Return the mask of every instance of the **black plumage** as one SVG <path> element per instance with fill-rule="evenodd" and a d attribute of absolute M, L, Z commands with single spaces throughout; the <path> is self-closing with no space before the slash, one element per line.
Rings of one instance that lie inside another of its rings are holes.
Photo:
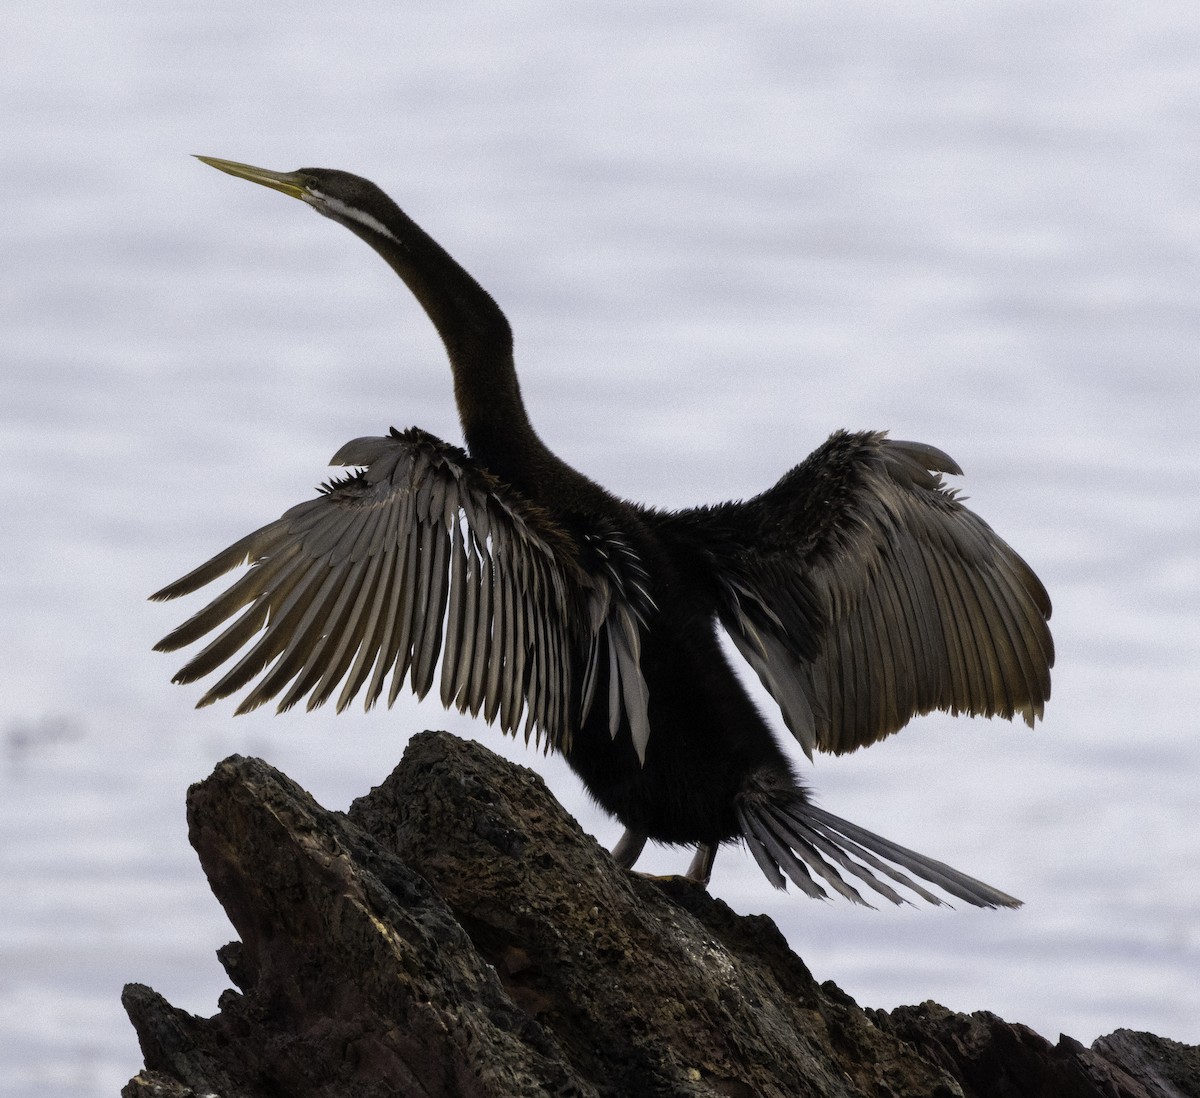
<path fill-rule="evenodd" d="M 877 741 L 929 710 L 1036 720 L 1049 696 L 1053 657 L 1047 592 L 1029 567 L 942 482 L 961 471 L 947 455 L 927 445 L 839 431 L 770 489 L 750 500 L 667 513 L 620 500 L 551 454 L 532 428 L 521 399 L 507 320 L 491 297 L 376 186 L 354 175 L 322 168 L 282 173 L 202 157 L 215 167 L 299 198 L 361 237 L 392 266 L 426 310 L 447 348 L 467 451 L 415 429 L 348 442 L 331 461 L 354 470 L 152 597 L 163 600 L 191 592 L 244 563 L 251 565 L 228 589 L 156 646 L 170 651 L 216 633 L 175 678 L 185 684 L 232 664 L 201 699 L 201 706 L 249 687 L 239 713 L 276 698 L 280 707 L 394 699 L 406 680 L 421 697 L 436 685 L 443 703 L 544 742 L 565 757 L 597 802 L 627 827 L 613 855 L 631 867 L 647 839 L 698 847 L 690 874 L 706 880 L 718 845 L 741 838 L 775 886 L 789 879 L 809 895 L 825 895 L 824 886 L 862 903 L 851 878 L 900 903 L 895 885 L 940 903 L 914 876 L 981 907 L 1018 903 L 1002 892 L 814 807 L 770 728 L 738 680 L 717 639 L 721 625 L 781 708 L 785 723 L 804 749 L 843 753 Z"/>

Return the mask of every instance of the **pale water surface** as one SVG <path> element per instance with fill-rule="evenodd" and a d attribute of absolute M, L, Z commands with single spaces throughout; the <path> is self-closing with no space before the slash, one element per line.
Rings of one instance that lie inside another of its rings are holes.
<path fill-rule="evenodd" d="M 0 233 L 0 456 L 4 470 L 0 595 L 0 1094 L 113 1095 L 141 1060 L 117 999 L 123 981 L 143 980 L 193 1012 L 211 1014 L 226 980 L 213 954 L 232 934 L 186 842 L 185 788 L 231 752 L 262 754 L 337 808 L 382 779 L 415 729 L 447 726 L 538 768 L 589 829 L 610 844 L 620 829 L 592 810 L 568 771 L 470 721 L 406 699 L 390 713 L 230 717 L 230 705 L 194 712 L 198 691 L 169 685 L 178 662 L 149 648 L 192 607 L 149 605 L 148 593 L 309 493 L 342 441 L 412 423 L 457 440 L 449 378 L 431 328 L 385 266 L 349 234 L 284 199 L 189 161 L 193 151 L 286 168 L 312 163 L 353 169 L 382 183 L 497 295 L 516 328 L 524 389 L 539 431 L 567 459 L 625 495 L 670 506 L 752 494 L 768 484 L 836 427 L 881 427 L 946 448 L 966 469 L 965 493 L 1042 574 L 1055 600 L 1056 694 L 1039 729 L 929 717 L 870 752 L 817 763 L 812 777 L 826 806 L 1022 895 L 1021 912 L 864 911 L 774 894 L 742 851 L 723 853 L 711 887 L 742 912 L 769 911 L 815 973 L 875 1007 L 933 998 L 1088 1040 L 1121 1025 L 1200 1042 L 1200 732 L 1200 449 L 1198 445 L 1200 22 L 1193 3 L 645 3 L 144 3 L 8 0 L 0 36 L 4 194 Z M 661 851 L 648 868 L 681 869 L 687 853 Z"/>

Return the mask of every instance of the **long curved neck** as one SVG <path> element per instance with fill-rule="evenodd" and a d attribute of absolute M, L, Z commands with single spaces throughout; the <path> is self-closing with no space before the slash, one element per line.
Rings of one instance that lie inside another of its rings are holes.
<path fill-rule="evenodd" d="M 502 478 L 518 483 L 533 481 L 544 466 L 558 462 L 533 431 L 523 403 L 514 364 L 512 332 L 508 321 L 492 297 L 446 251 L 390 200 L 379 218 L 352 210 L 329 214 L 369 244 L 399 275 L 424 309 L 443 340 L 452 368 L 457 407 L 469 451 Z"/>

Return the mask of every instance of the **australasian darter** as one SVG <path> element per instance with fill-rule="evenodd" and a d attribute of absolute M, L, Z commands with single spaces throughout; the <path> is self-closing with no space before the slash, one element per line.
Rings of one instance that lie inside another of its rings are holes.
<path fill-rule="evenodd" d="M 760 678 L 804 751 L 847 752 L 882 739 L 930 710 L 1024 719 L 1032 725 L 1049 697 L 1053 657 L 1047 592 L 1027 564 L 943 484 L 942 474 L 962 475 L 954 460 L 932 446 L 889 439 L 882 432 L 836 433 L 771 488 L 750 500 L 667 512 L 620 500 L 554 455 L 532 429 L 519 391 L 508 321 L 487 292 L 373 183 L 342 171 L 309 168 L 283 173 L 201 156 L 222 171 L 292 195 L 365 240 L 403 280 L 435 325 L 449 356 L 466 451 L 415 428 L 347 443 L 330 462 L 354 470 L 153 596 L 164 600 L 192 592 L 248 561 L 241 578 L 156 646 L 169 652 L 220 630 L 174 679 L 187 684 L 233 661 L 198 704 L 208 704 L 251 685 L 238 713 L 278 697 L 281 710 L 298 703 L 394 700 L 407 677 L 420 697 L 437 684 L 442 702 L 516 732 L 533 732 L 565 757 L 597 802 L 627 828 L 613 855 L 631 868 L 647 840 L 697 847 L 688 875 L 707 881 L 718 845 L 742 839 L 772 884 L 824 897 L 824 885 L 860 903 L 853 879 L 897 903 L 904 888 L 935 904 L 943 901 L 913 877 L 978 906 L 1015 906 L 1019 901 L 942 863 L 910 851 L 815 806 L 720 648 L 718 623 Z"/>

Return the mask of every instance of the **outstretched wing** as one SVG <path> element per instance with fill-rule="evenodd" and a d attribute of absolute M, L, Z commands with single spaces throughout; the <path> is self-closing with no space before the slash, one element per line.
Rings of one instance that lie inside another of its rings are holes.
<path fill-rule="evenodd" d="M 722 624 L 782 710 L 787 725 L 805 749 L 845 753 L 898 731 L 915 715 L 939 709 L 976 715 L 1021 716 L 1032 725 L 1049 696 L 1053 646 L 1047 623 L 1051 608 L 1046 591 L 1029 566 L 943 483 L 940 473 L 962 474 L 951 458 L 930 446 L 886 439 L 882 433 L 838 433 L 765 493 L 746 502 L 652 516 L 656 528 L 709 582 Z"/>
<path fill-rule="evenodd" d="M 175 683 L 191 683 L 238 657 L 197 704 L 206 705 L 256 682 L 237 708 L 240 714 L 279 696 L 280 712 L 307 696 L 310 710 L 336 694 L 339 712 L 361 691 L 369 708 L 386 692 L 390 706 L 408 677 L 418 697 L 431 690 L 439 661 L 441 702 L 498 723 L 507 732 L 539 730 L 555 750 L 569 750 L 571 736 L 595 698 L 608 701 L 613 732 L 627 720 L 640 754 L 647 736 L 645 685 L 637 661 L 645 598 L 636 561 L 614 532 L 596 531 L 588 551 L 620 558 L 622 566 L 586 572 L 579 564 L 579 545 L 547 513 L 498 481 L 461 451 L 417 429 L 378 438 L 358 438 L 342 448 L 330 464 L 363 467 L 233 545 L 151 598 L 162 600 L 190 593 L 243 563 L 251 567 L 224 592 L 159 643 L 156 650 L 173 651 L 221 629 L 175 677 Z"/>

